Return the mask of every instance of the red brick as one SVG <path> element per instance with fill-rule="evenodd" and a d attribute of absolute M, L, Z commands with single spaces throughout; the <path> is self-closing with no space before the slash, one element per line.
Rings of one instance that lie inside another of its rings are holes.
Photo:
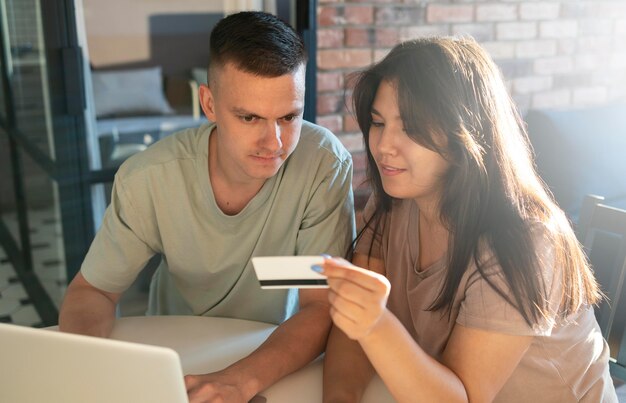
<path fill-rule="evenodd" d="M 476 21 L 512 21 L 517 19 L 517 6 L 513 4 L 486 4 L 482 5 L 476 5 Z"/>
<path fill-rule="evenodd" d="M 392 46 L 396 45 L 399 41 L 399 36 L 400 38 L 399 32 L 397 28 L 377 28 L 375 31 L 375 44 L 378 46 Z"/>
<path fill-rule="evenodd" d="M 543 75 L 547 75 L 565 73 L 570 73 L 573 69 L 573 61 L 571 57 L 567 56 L 557 56 L 559 57 L 539 58 L 534 60 L 534 69 L 536 73 Z"/>
<path fill-rule="evenodd" d="M 560 3 L 555 3 L 541 2 L 539 3 L 526 3 L 520 4 L 520 18 L 523 20 L 535 20 L 556 19 L 559 17 L 560 9 Z"/>
<path fill-rule="evenodd" d="M 348 28 L 345 30 L 346 44 L 347 46 L 356 47 L 368 47 L 371 45 L 370 36 L 370 30 L 366 28 Z"/>
<path fill-rule="evenodd" d="M 494 36 L 494 30 L 492 24 L 484 23 L 474 23 L 470 24 L 452 24 L 452 34 L 456 36 L 460 36 L 471 35 L 475 39 L 480 42 L 484 42 L 493 40 Z"/>
<path fill-rule="evenodd" d="M 481 43 L 481 44 L 494 60 L 503 59 L 510 59 L 514 58 L 515 54 L 515 42 L 495 41 L 491 42 L 485 42 Z"/>
<path fill-rule="evenodd" d="M 356 119 L 353 114 L 348 114 L 344 116 L 344 132 L 349 133 L 360 132 L 360 127 L 359 127 Z"/>
<path fill-rule="evenodd" d="M 375 15 L 376 24 L 389 25 L 393 26 L 423 24 L 424 20 L 424 7 L 422 6 L 412 5 L 414 6 L 391 6 L 377 7 Z"/>
<path fill-rule="evenodd" d="M 529 41 L 520 41 L 516 43 L 516 57 L 521 58 L 532 58 L 552 56 L 556 56 L 557 52 L 557 42 L 553 40 L 531 40 Z"/>
<path fill-rule="evenodd" d="M 343 46 L 344 38 L 344 33 L 343 29 L 318 29 L 317 34 L 317 44 L 318 48 L 338 48 Z"/>
<path fill-rule="evenodd" d="M 395 3 L 399 1 L 400 0 L 348 0 L 352 3 L 373 3 L 377 4 L 386 3 Z M 344 0 L 339 0 L 342 1 L 346 1 Z"/>
<path fill-rule="evenodd" d="M 496 23 L 496 36 L 497 40 L 507 40 L 528 39 L 532 39 L 536 37 L 537 33 L 537 24 L 533 22 L 507 22 L 503 23 Z"/>
<path fill-rule="evenodd" d="M 346 5 L 344 11 L 344 15 L 346 23 L 351 24 L 358 24 L 360 25 L 373 23 L 374 20 L 373 15 L 374 17 L 373 6 L 350 6 Z"/>
<path fill-rule="evenodd" d="M 360 152 L 364 150 L 364 144 L 362 135 L 360 133 L 354 134 L 356 133 L 346 134 L 345 133 L 338 136 L 340 140 L 346 149 L 351 153 Z"/>
<path fill-rule="evenodd" d="M 318 50 L 317 61 L 318 68 L 325 70 L 348 68 L 362 68 L 371 64 L 372 60 L 372 52 L 368 49 L 351 49 L 347 50 Z"/>
<path fill-rule="evenodd" d="M 362 152 L 356 152 L 352 153 L 353 159 L 353 164 L 354 170 L 366 170 L 367 166 L 367 155 L 364 149 Z"/>
<path fill-rule="evenodd" d="M 337 7 L 329 6 L 322 6 L 318 8 L 318 26 L 323 27 L 327 26 L 330 27 L 337 25 L 340 19 Z"/>
<path fill-rule="evenodd" d="M 427 23 L 448 22 L 469 22 L 473 20 L 474 16 L 474 7 L 471 5 L 455 5 L 433 4 L 432 3 L 427 6 L 426 19 Z"/>
<path fill-rule="evenodd" d="M 338 115 L 328 115 L 324 116 L 317 116 L 316 121 L 317 124 L 328 129 L 334 133 L 340 133 L 342 126 L 342 116 Z"/>
<path fill-rule="evenodd" d="M 383 58 L 387 56 L 391 50 L 392 49 L 376 49 L 374 53 L 374 62 L 380 62 Z"/>
<path fill-rule="evenodd" d="M 330 91 L 337 91 L 342 89 L 344 84 L 343 73 L 335 73 L 317 72 L 317 92 Z"/>
<path fill-rule="evenodd" d="M 318 94 L 317 99 L 317 113 L 323 115 L 335 113 L 339 112 L 343 105 L 343 97 L 338 95 Z"/>
<path fill-rule="evenodd" d="M 549 21 L 541 22 L 539 28 L 540 36 L 543 38 L 573 38 L 577 37 L 578 32 L 578 28 L 577 21 L 569 20 L 563 20 L 559 21 Z"/>
<path fill-rule="evenodd" d="M 437 24 L 433 25 L 426 25 L 416 26 L 400 27 L 400 41 L 404 41 L 427 36 L 444 36 L 449 35 L 447 24 Z"/>
<path fill-rule="evenodd" d="M 353 186 L 355 201 L 355 209 L 360 210 L 364 207 L 366 203 L 369 196 L 369 192 L 364 195 L 363 189 L 367 189 L 367 178 L 365 170 L 356 171 L 356 169 L 353 173 L 352 188 Z"/>
<path fill-rule="evenodd" d="M 553 83 L 553 78 L 549 76 L 529 76 L 525 77 L 517 78 L 513 80 L 513 92 L 520 94 L 527 94 L 537 92 L 551 90 Z"/>

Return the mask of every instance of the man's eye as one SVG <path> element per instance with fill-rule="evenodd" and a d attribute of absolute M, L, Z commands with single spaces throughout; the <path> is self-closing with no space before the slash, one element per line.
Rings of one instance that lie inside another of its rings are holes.
<path fill-rule="evenodd" d="M 248 123 L 254 122 L 256 120 L 256 116 L 246 115 L 244 116 L 240 116 L 240 119 L 245 122 Z"/>
<path fill-rule="evenodd" d="M 290 122 L 294 121 L 297 117 L 296 115 L 288 115 L 283 118 L 283 120 L 286 122 Z"/>

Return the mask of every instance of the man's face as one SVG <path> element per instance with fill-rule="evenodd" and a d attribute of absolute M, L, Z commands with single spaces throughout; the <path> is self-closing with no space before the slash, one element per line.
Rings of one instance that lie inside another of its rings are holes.
<path fill-rule="evenodd" d="M 259 180 L 263 181 L 275 175 L 284 162 L 296 147 L 300 134 L 304 104 L 305 82 L 305 69 L 303 65 L 293 73 L 273 78 L 261 77 L 239 70 L 230 63 L 217 70 L 214 79 L 210 81 L 211 88 L 201 87 L 200 92 L 201 104 L 208 119 L 216 123 L 217 130 L 212 136 L 211 147 L 215 147 L 215 155 L 219 174 L 234 182 L 249 183 Z"/>

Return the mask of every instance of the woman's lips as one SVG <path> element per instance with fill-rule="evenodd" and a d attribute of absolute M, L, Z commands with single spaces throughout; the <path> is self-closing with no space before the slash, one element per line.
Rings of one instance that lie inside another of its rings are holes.
<path fill-rule="evenodd" d="M 381 173 L 386 176 L 393 176 L 398 175 L 406 171 L 405 169 L 401 169 L 393 167 L 388 165 L 381 164 L 379 165 Z"/>

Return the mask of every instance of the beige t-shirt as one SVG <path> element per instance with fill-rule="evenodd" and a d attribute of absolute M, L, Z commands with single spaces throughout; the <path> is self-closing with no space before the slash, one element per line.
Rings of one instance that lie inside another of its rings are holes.
<path fill-rule="evenodd" d="M 89 283 L 108 292 L 124 292 L 153 254 L 163 254 L 163 260 L 152 280 L 148 314 L 164 314 L 218 316 L 280 323 L 297 310 L 298 290 L 261 290 L 250 262 L 252 256 L 344 254 L 354 236 L 354 219 L 351 180 L 352 176 L 352 158 L 332 132 L 304 121 L 298 146 L 275 175 L 266 181 L 262 188 L 241 212 L 232 216 L 224 214 L 217 205 L 211 186 L 208 169 L 208 144 L 214 125 L 210 124 L 180 132 L 163 139 L 125 162 L 117 173 L 111 203 L 81 268 L 81 272 Z"/>
<path fill-rule="evenodd" d="M 383 259 L 391 287 L 388 308 L 403 324 L 421 348 L 436 359 L 440 359 L 455 324 L 506 334 L 535 336 L 530 347 L 494 401 L 506 403 L 573 402 L 618 402 L 608 368 L 609 347 L 602 336 L 591 307 L 586 307 L 562 321 L 554 314 L 558 308 L 560 285 L 555 276 L 552 253 L 549 247 L 539 251 L 545 284 L 549 292 L 549 304 L 554 315 L 530 328 L 519 312 L 495 291 L 478 272 L 474 263 L 463 276 L 453 303 L 450 317 L 440 311 L 429 311 L 428 307 L 433 303 L 443 283 L 446 271 L 445 257 L 421 271 L 414 270 L 414 262 L 418 262 L 419 240 L 419 209 L 412 200 L 395 200 L 390 213 L 385 216 L 383 233 L 374 235 L 369 227 L 358 242 L 355 252 Z M 487 271 L 493 281 L 501 287 L 508 288 L 500 275 L 500 267 L 493 263 Z M 372 197 L 368 202 L 363 215 L 365 220 L 373 214 L 374 203 Z M 489 251 L 485 251 L 481 261 L 496 262 L 490 259 Z"/>

